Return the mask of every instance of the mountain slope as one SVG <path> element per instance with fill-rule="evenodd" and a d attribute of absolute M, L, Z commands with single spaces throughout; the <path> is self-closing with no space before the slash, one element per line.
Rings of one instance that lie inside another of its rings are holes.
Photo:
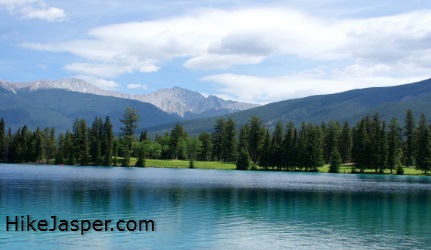
<path fill-rule="evenodd" d="M 231 113 L 256 107 L 260 105 L 232 101 L 228 100 L 224 100 L 215 96 L 205 97 L 200 93 L 176 87 L 168 89 L 162 89 L 150 94 L 137 95 L 117 92 L 113 91 L 107 91 L 92 85 L 82 80 L 71 78 L 72 79 L 47 80 L 19 83 L 11 83 L 0 81 L 0 88 L 15 92 L 20 90 L 23 91 L 34 92 L 46 89 L 64 89 L 76 92 L 115 97 L 140 101 L 150 103 L 168 113 L 177 115 L 181 117 L 188 118 L 204 117 Z"/>
<path fill-rule="evenodd" d="M 418 117 L 422 112 L 431 120 L 431 78 L 420 82 L 390 87 L 382 87 L 352 90 L 345 92 L 327 95 L 313 96 L 297 99 L 288 100 L 270 104 L 224 116 L 225 117 L 231 116 L 236 122 L 238 126 L 245 124 L 252 115 L 256 115 L 263 119 L 265 123 L 268 127 L 272 127 L 279 120 L 285 123 L 292 121 L 298 125 L 303 121 L 317 124 L 323 121 L 336 120 L 342 122 L 347 121 L 351 123 L 355 123 L 362 117 L 368 113 L 371 114 L 379 112 L 384 120 L 390 120 L 393 116 L 397 118 L 402 125 L 405 114 L 408 109 L 412 109 Z M 183 121 L 182 123 L 189 132 L 196 133 L 203 131 L 211 131 L 217 117 L 202 119 L 190 121 Z M 153 132 L 171 128 L 172 124 L 168 124 L 162 127 L 150 128 Z"/>
<path fill-rule="evenodd" d="M 31 129 L 38 127 L 54 127 L 58 130 L 63 132 L 67 129 L 71 129 L 73 123 L 76 118 L 83 118 L 90 124 L 96 116 L 104 118 L 109 115 L 117 133 L 120 125 L 119 119 L 122 115 L 127 107 L 132 107 L 136 109 L 141 118 L 139 124 L 140 128 L 178 121 L 178 117 L 167 114 L 151 104 L 137 101 L 119 98 L 74 92 L 63 89 L 44 89 L 34 92 L 25 89 L 21 89 L 15 92 L 7 91 L 0 87 L 0 117 L 4 117 L 7 126 L 14 128 L 25 124 Z"/>

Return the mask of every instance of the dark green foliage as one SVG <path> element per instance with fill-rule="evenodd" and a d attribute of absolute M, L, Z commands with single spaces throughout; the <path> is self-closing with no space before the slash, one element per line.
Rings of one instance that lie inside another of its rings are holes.
<path fill-rule="evenodd" d="M 398 168 L 401 167 L 401 157 L 402 152 L 401 148 L 402 144 L 402 139 L 401 135 L 402 131 L 400 127 L 396 118 L 393 118 L 390 123 L 389 126 L 389 131 L 387 136 L 388 148 L 388 157 L 387 166 L 391 172 L 392 174 L 394 169 L 397 169 L 397 173 L 398 172 Z"/>
<path fill-rule="evenodd" d="M 284 134 L 283 131 L 283 124 L 279 121 L 276 126 L 272 137 L 270 151 L 271 149 L 271 162 L 270 166 L 277 167 L 278 170 L 281 170 L 283 165 L 283 156 L 282 154 Z"/>
<path fill-rule="evenodd" d="M 352 152 L 352 147 L 353 143 L 352 138 L 352 132 L 348 122 L 344 122 L 340 137 L 339 143 L 338 143 L 340 155 L 341 155 L 342 162 L 345 163 L 351 162 Z"/>
<path fill-rule="evenodd" d="M 237 169 L 240 170 L 247 170 L 249 169 L 251 164 L 251 160 L 247 150 L 243 149 L 240 153 L 237 160 L 236 165 Z"/>
<path fill-rule="evenodd" d="M 194 164 L 194 160 L 191 158 L 190 157 L 189 164 L 189 168 L 193 168 L 191 169 L 195 168 Z"/>
<path fill-rule="evenodd" d="M 255 164 L 259 161 L 259 157 L 261 153 L 261 147 L 262 149 L 265 133 L 265 129 L 263 125 L 263 121 L 258 117 L 253 115 L 250 119 L 248 124 L 249 128 L 249 134 L 248 138 L 249 138 L 248 148 L 251 159 Z"/>
<path fill-rule="evenodd" d="M 58 149 L 55 158 L 55 164 L 58 165 L 65 164 L 64 152 L 65 142 L 65 138 L 63 134 L 61 132 L 58 138 Z"/>
<path fill-rule="evenodd" d="M 221 118 L 216 120 L 216 122 L 214 126 L 214 131 L 212 134 L 213 155 L 213 158 L 217 161 L 221 161 L 222 155 L 223 140 L 223 136 L 225 129 L 225 122 L 223 118 Z"/>
<path fill-rule="evenodd" d="M 204 132 L 203 132 L 199 135 L 200 147 L 198 157 L 199 160 L 207 161 L 211 160 L 212 148 L 212 144 L 211 137 L 208 133 Z"/>
<path fill-rule="evenodd" d="M 140 119 L 136 109 L 129 107 L 127 107 L 120 122 L 124 126 L 120 127 L 121 133 L 121 148 L 123 155 L 122 167 L 123 166 L 130 166 L 130 159 L 133 149 L 133 141 L 135 140 L 134 135 L 135 131 L 138 126 L 138 123 Z"/>
<path fill-rule="evenodd" d="M 293 170 L 293 169 L 297 164 L 297 135 L 297 131 L 292 121 L 290 121 L 287 125 L 287 130 L 283 141 L 282 148 L 282 163 L 288 171 L 289 170 Z"/>
<path fill-rule="evenodd" d="M 113 165 L 112 163 L 113 147 L 114 137 L 112 125 L 110 121 L 110 120 L 109 116 L 107 116 L 103 125 L 102 136 L 102 144 L 101 149 L 103 156 L 103 163 L 101 163 L 105 166 L 109 166 Z"/>
<path fill-rule="evenodd" d="M 424 114 L 421 114 L 421 115 L 417 130 L 417 148 L 416 169 L 420 170 L 426 173 L 431 170 L 431 134 L 430 129 Z"/>
<path fill-rule="evenodd" d="M 334 147 L 332 152 L 331 155 L 331 160 L 329 170 L 330 173 L 337 173 L 339 172 L 339 168 L 342 161 L 341 156 L 339 152 L 337 147 Z"/>
<path fill-rule="evenodd" d="M 145 164 L 145 151 L 143 147 L 142 146 L 139 150 L 138 157 L 137 161 L 135 165 L 137 167 L 143 167 L 147 166 Z"/>
<path fill-rule="evenodd" d="M 185 153 L 186 147 L 185 149 L 186 144 L 185 140 L 186 136 L 183 128 L 182 125 L 178 124 L 171 130 L 171 133 L 169 139 L 169 148 L 171 152 L 171 158 L 174 159 L 181 159 L 185 158 Z"/>
<path fill-rule="evenodd" d="M 245 125 L 240 128 L 240 130 L 239 135 L 237 148 L 237 152 L 241 152 L 242 149 L 244 149 L 248 151 L 249 145 L 249 128 L 248 124 Z"/>
<path fill-rule="evenodd" d="M 88 129 L 86 121 L 83 119 L 80 120 L 76 119 L 74 124 L 73 125 L 73 152 L 75 152 L 74 159 L 81 165 L 88 165 L 90 159 L 89 152 L 89 142 L 88 133 L 89 129 Z"/>
<path fill-rule="evenodd" d="M 270 137 L 269 132 L 267 129 L 261 152 L 260 160 L 259 161 L 259 165 L 265 169 L 267 169 L 271 166 L 272 166 L 271 152 Z"/>
<path fill-rule="evenodd" d="M 236 123 L 229 117 L 225 124 L 224 125 L 222 135 L 221 146 L 221 156 L 222 160 L 230 162 L 230 161 L 234 161 L 236 158 L 236 144 L 237 144 L 235 131 Z"/>
<path fill-rule="evenodd" d="M 415 155 L 416 133 L 416 125 L 414 115 L 412 110 L 408 110 L 404 120 L 405 121 L 404 130 L 405 143 L 404 148 L 404 157 L 405 157 L 404 161 L 407 167 L 408 167 L 415 164 Z"/>

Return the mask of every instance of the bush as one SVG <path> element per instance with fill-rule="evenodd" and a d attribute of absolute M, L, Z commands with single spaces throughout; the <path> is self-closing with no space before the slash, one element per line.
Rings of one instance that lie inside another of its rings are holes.
<path fill-rule="evenodd" d="M 404 173 L 404 169 L 402 168 L 404 167 L 398 166 L 396 170 L 396 174 L 399 175 L 403 175 Z"/>
<path fill-rule="evenodd" d="M 241 151 L 236 163 L 236 166 L 238 170 L 247 170 L 249 169 L 251 164 L 251 160 L 249 155 L 247 151 L 243 149 Z"/>

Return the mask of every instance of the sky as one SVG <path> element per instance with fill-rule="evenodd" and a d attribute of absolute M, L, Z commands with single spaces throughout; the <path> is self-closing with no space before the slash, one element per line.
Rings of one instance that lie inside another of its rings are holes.
<path fill-rule="evenodd" d="M 79 78 L 104 89 L 137 94 L 151 93 L 158 89 L 177 86 L 210 95 L 215 95 L 227 99 L 262 104 L 313 95 L 333 93 L 360 88 L 397 85 L 431 78 L 431 1 L 376 0 L 284 0 L 249 1 L 203 0 L 154 1 L 138 0 L 76 0 L 72 1 L 36 0 L 0 0 L 0 79 L 12 82 L 21 82 L 39 80 L 53 80 L 72 77 Z"/>

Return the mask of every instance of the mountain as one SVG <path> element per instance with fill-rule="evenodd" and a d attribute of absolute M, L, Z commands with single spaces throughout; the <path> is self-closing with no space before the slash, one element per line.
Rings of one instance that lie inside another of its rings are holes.
<path fill-rule="evenodd" d="M 75 92 L 115 97 L 134 100 L 150 103 L 154 105 L 165 112 L 189 119 L 193 118 L 204 117 L 227 114 L 252 108 L 259 106 L 259 105 L 226 100 L 213 96 L 206 97 L 199 93 L 177 87 L 166 89 L 162 89 L 150 94 L 137 95 L 104 90 L 79 79 L 69 78 L 58 80 L 45 80 L 19 83 L 15 83 L 0 81 L 0 88 L 14 92 L 18 90 L 24 91 L 35 92 L 40 90 L 53 89 L 63 89 Z"/>
<path fill-rule="evenodd" d="M 419 114 L 424 113 L 428 119 L 431 119 L 431 79 L 403 85 L 388 87 L 379 87 L 353 90 L 334 94 L 314 96 L 289 100 L 273 103 L 228 115 L 224 115 L 225 118 L 229 116 L 235 120 L 238 127 L 248 122 L 249 118 L 254 115 L 259 116 L 269 128 L 275 126 L 276 122 L 281 120 L 285 125 L 288 121 L 292 121 L 297 125 L 303 121 L 318 124 L 324 121 L 336 120 L 342 122 L 347 121 L 353 124 L 357 122 L 368 113 L 369 114 L 379 112 L 384 120 L 388 121 L 395 116 L 402 125 L 405 114 L 408 109 L 412 109 L 419 120 Z M 218 117 L 202 119 L 181 122 L 189 133 L 198 133 L 202 131 L 212 131 L 215 121 Z M 150 128 L 149 131 L 155 132 L 172 129 L 173 124 L 165 124 L 167 125 Z"/>
<path fill-rule="evenodd" d="M 120 125 L 119 119 L 122 115 L 127 107 L 132 107 L 136 109 L 141 118 L 139 124 L 139 128 L 143 128 L 177 121 L 181 118 L 166 113 L 151 104 L 134 100 L 76 92 L 65 89 L 41 88 L 37 91 L 32 91 L 30 86 L 25 88 L 15 89 L 10 85 L 4 82 L 0 82 L 0 117 L 4 118 L 7 126 L 15 130 L 18 127 L 22 127 L 25 123 L 32 131 L 37 127 L 54 127 L 59 131 L 63 132 L 67 129 L 71 130 L 73 122 L 77 118 L 83 118 L 90 124 L 96 116 L 104 118 L 109 115 L 114 127 L 114 131 L 118 133 Z"/>

